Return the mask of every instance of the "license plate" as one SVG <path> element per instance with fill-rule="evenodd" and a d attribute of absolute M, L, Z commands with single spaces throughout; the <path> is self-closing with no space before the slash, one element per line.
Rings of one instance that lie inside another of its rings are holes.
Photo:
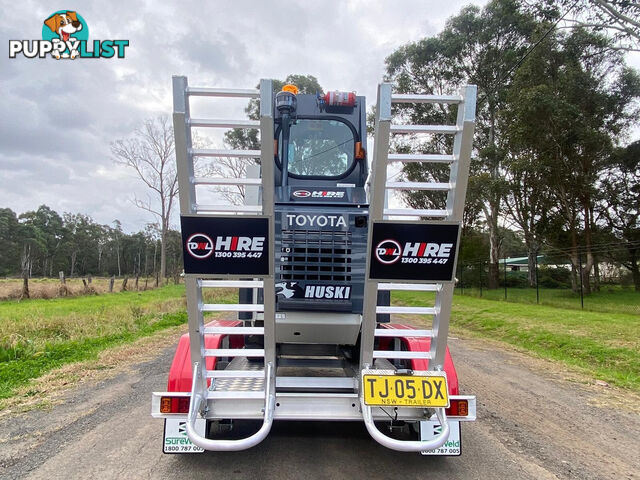
<path fill-rule="evenodd" d="M 443 374 L 439 373 L 434 375 L 379 375 L 367 374 L 363 375 L 364 401 L 366 405 L 375 406 L 439 407 L 449 407 L 449 402 L 446 378 Z"/>

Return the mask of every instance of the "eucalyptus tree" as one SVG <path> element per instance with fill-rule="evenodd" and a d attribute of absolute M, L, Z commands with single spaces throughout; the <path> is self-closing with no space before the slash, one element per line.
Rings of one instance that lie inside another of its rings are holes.
<path fill-rule="evenodd" d="M 499 279 L 500 237 L 500 220 L 505 189 L 503 163 L 506 153 L 504 129 L 499 113 L 505 107 L 513 69 L 525 54 L 540 26 L 534 15 L 523 11 L 519 2 L 514 0 L 492 0 L 483 9 L 473 6 L 464 7 L 459 14 L 449 19 L 443 31 L 436 35 L 402 46 L 386 59 L 387 78 L 395 83 L 400 93 L 450 93 L 467 83 L 476 84 L 478 88 L 476 135 L 474 141 L 475 151 L 467 201 L 467 218 L 472 221 L 476 212 L 482 212 L 489 233 L 489 288 L 497 287 Z M 424 105 L 402 107 L 401 113 L 409 117 L 413 123 L 430 123 L 434 121 L 452 121 L 456 112 L 445 107 Z M 403 171 L 409 180 L 427 180 L 441 178 L 445 171 L 427 166 L 407 165 Z M 412 140 L 421 151 L 433 153 L 444 153 L 452 147 L 449 139 L 433 138 L 427 141 Z M 410 205 L 427 207 L 443 202 L 443 198 L 425 193 L 413 192 L 404 197 Z M 400 143 L 399 148 L 407 147 Z"/>

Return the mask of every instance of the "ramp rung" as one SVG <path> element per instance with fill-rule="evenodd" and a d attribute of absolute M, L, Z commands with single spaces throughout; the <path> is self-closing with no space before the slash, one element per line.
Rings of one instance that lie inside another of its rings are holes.
<path fill-rule="evenodd" d="M 437 309 L 434 307 L 420 307 L 388 306 L 376 306 L 376 313 L 383 314 L 416 314 L 433 315 L 437 314 Z"/>
<path fill-rule="evenodd" d="M 186 87 L 186 93 L 191 96 L 202 96 L 221 97 L 244 98 L 259 98 L 259 90 L 255 89 L 240 89 L 218 88 L 190 87 Z"/>
<path fill-rule="evenodd" d="M 233 178 L 211 177 L 192 177 L 191 181 L 195 185 L 232 185 L 230 186 L 239 185 L 261 185 L 263 180 L 256 178 Z"/>
<path fill-rule="evenodd" d="M 442 218 L 446 218 L 449 214 L 448 210 L 436 209 L 384 209 L 383 213 L 386 215 L 407 216 L 433 217 Z"/>
<path fill-rule="evenodd" d="M 353 389 L 356 384 L 354 377 L 286 377 L 276 376 L 276 388 L 287 388 L 332 389 Z"/>
<path fill-rule="evenodd" d="M 217 334 L 240 335 L 264 335 L 264 327 L 206 327 L 202 330 L 204 334 Z"/>
<path fill-rule="evenodd" d="M 236 213 L 262 213 L 262 205 L 214 205 L 196 204 L 195 207 L 196 212 L 214 212 L 227 213 L 231 212 Z"/>
<path fill-rule="evenodd" d="M 442 191 L 449 191 L 453 187 L 451 183 L 421 182 L 387 182 L 385 186 L 389 189 L 408 190 L 419 190 Z"/>
<path fill-rule="evenodd" d="M 430 291 L 437 292 L 441 290 L 441 284 L 425 284 L 403 283 L 378 283 L 378 290 L 382 290 L 384 291 L 389 290 L 418 291 Z"/>
<path fill-rule="evenodd" d="M 204 304 L 200 307 L 202 312 L 264 312 L 264 304 Z"/>
<path fill-rule="evenodd" d="M 431 359 L 432 357 L 430 352 L 404 351 L 387 351 L 373 350 L 373 358 L 400 359 Z"/>
<path fill-rule="evenodd" d="M 391 94 L 391 103 L 432 103 L 455 104 L 461 103 L 463 101 L 463 97 L 459 95 L 444 95 L 422 94 Z"/>
<path fill-rule="evenodd" d="M 434 154 L 389 154 L 387 158 L 388 158 L 388 162 L 395 162 L 410 163 L 414 162 L 437 163 L 451 163 L 456 160 L 454 155 Z"/>
<path fill-rule="evenodd" d="M 263 288 L 263 280 L 241 280 L 237 281 L 227 280 L 202 280 L 202 279 L 198 281 L 200 286 L 200 287 L 207 288 Z"/>
<path fill-rule="evenodd" d="M 390 125 L 390 133 L 401 134 L 413 134 L 417 133 L 440 134 L 455 134 L 462 130 L 454 125 Z"/>
<path fill-rule="evenodd" d="M 264 357 L 264 349 L 204 349 L 204 356 L 215 357 Z"/>
<path fill-rule="evenodd" d="M 250 120 L 239 120 L 217 119 L 189 119 L 188 122 L 189 126 L 194 127 L 228 128 L 234 128 L 251 129 L 253 128 L 258 129 L 260 125 L 258 121 Z"/>
<path fill-rule="evenodd" d="M 265 375 L 263 370 L 209 370 L 205 373 L 207 378 L 264 378 Z"/>
<path fill-rule="evenodd" d="M 236 399 L 240 400 L 245 399 L 265 399 L 265 391 L 253 391 L 225 390 L 219 391 L 213 390 L 215 391 L 207 391 L 207 399 Z"/>
<path fill-rule="evenodd" d="M 214 149 L 191 149 L 190 152 L 192 156 L 203 157 L 231 157 L 254 158 L 260 158 L 261 154 L 260 150 L 236 150 Z"/>
<path fill-rule="evenodd" d="M 390 329 L 384 328 L 382 329 L 375 329 L 375 337 L 422 337 L 429 338 L 433 337 L 433 330 L 401 329 Z"/>

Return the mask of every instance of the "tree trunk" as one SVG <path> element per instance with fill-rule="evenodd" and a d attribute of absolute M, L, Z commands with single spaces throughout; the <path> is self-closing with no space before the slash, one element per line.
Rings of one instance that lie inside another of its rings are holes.
<path fill-rule="evenodd" d="M 21 299 L 26 299 L 30 298 L 29 285 L 29 274 L 30 252 L 30 246 L 24 244 L 23 251 L 21 262 L 23 283 L 21 295 Z"/>
<path fill-rule="evenodd" d="M 166 278 L 166 239 L 167 229 L 163 221 L 163 225 L 161 233 L 161 250 L 160 254 L 161 258 L 160 273 L 160 278 Z"/>
<path fill-rule="evenodd" d="M 635 291 L 640 292 L 640 270 L 635 252 L 632 252 L 631 257 L 631 270 Z"/>
<path fill-rule="evenodd" d="M 123 280 L 121 288 L 122 293 L 123 292 L 127 290 L 126 286 L 127 288 L 128 277 L 125 277 Z"/>
<path fill-rule="evenodd" d="M 575 293 L 579 293 L 579 283 L 577 278 L 578 264 L 579 263 L 577 254 L 573 253 L 570 255 L 571 265 L 571 275 L 570 275 L 572 291 Z"/>
<path fill-rule="evenodd" d="M 592 290 L 591 288 L 590 273 L 594 263 L 594 259 L 591 246 L 592 242 L 591 233 L 591 219 L 590 198 L 587 198 L 583 204 L 584 218 L 584 234 L 585 242 L 586 260 L 584 268 L 582 272 L 584 294 L 590 294 Z"/>
<path fill-rule="evenodd" d="M 154 245 L 153 264 L 153 272 L 156 276 L 157 278 L 157 243 L 158 243 L 156 238 L 154 241 Z M 158 286 L 156 282 L 156 287 Z"/>
<path fill-rule="evenodd" d="M 73 277 L 74 275 L 75 266 L 77 255 L 77 251 L 73 251 L 71 255 L 71 262 L 70 277 Z"/>
<path fill-rule="evenodd" d="M 499 264 L 500 260 L 499 255 L 499 241 L 497 229 L 490 226 L 489 236 L 490 242 L 490 253 L 488 279 L 488 289 L 495 289 L 499 287 Z"/>
<path fill-rule="evenodd" d="M 536 284 L 536 262 L 537 252 L 530 249 L 528 251 L 528 283 L 531 288 L 535 288 Z"/>
<path fill-rule="evenodd" d="M 120 256 L 119 245 L 117 245 L 117 260 L 118 274 L 119 278 L 121 275 L 121 267 Z"/>

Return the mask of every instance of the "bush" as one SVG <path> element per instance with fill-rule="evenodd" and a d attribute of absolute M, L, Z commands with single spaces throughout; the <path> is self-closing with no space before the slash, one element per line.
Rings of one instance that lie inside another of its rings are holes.
<path fill-rule="evenodd" d="M 562 267 L 544 266 L 540 266 L 538 270 L 538 282 L 540 287 L 549 288 L 571 288 L 571 272 L 568 268 Z"/>

